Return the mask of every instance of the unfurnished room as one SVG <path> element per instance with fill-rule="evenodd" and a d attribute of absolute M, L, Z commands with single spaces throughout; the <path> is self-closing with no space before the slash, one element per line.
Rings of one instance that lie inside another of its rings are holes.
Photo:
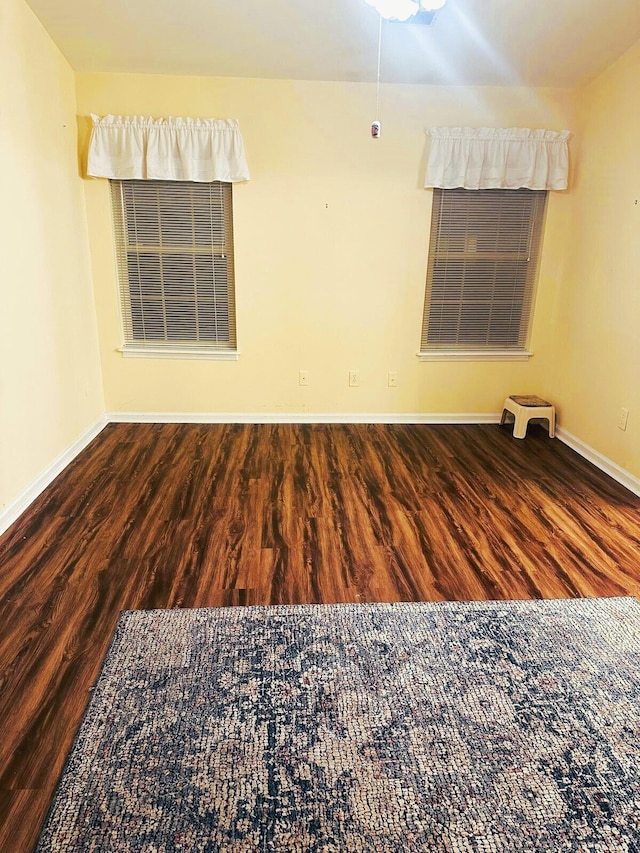
<path fill-rule="evenodd" d="M 110 0 L 2 0 L 0 7 L 0 241 L 0 853 L 394 853 L 640 853 L 640 3 L 636 0 L 259 0 Z"/>

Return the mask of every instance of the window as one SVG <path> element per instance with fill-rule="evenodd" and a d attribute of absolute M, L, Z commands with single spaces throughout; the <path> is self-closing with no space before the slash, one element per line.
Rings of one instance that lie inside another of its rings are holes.
<path fill-rule="evenodd" d="M 206 357 L 235 357 L 236 344 L 231 183 L 206 183 L 136 180 L 112 181 L 111 185 L 124 338 L 123 353 L 130 354 Z"/>
<path fill-rule="evenodd" d="M 433 209 L 420 356 L 425 359 L 525 359 L 530 355 L 526 349 L 540 250 L 547 191 L 492 189 L 488 190 L 434 189 Z"/>

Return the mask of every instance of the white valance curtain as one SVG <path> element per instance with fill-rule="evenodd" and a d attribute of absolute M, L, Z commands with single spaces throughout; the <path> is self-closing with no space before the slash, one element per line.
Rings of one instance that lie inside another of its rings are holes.
<path fill-rule="evenodd" d="M 137 179 L 206 182 L 218 181 L 229 182 L 248 181 L 250 176 L 245 156 L 243 141 L 237 121 L 208 118 L 161 118 L 117 116 L 109 115 L 102 118 L 92 114 L 93 126 L 89 149 L 87 174 L 91 176 L 121 179 Z"/>
<path fill-rule="evenodd" d="M 479 189 L 511 189 L 526 188 L 534 190 L 565 190 L 568 185 L 568 143 L 569 131 L 556 132 L 540 129 L 504 128 L 435 127 L 427 131 L 431 138 L 431 146 L 424 187 Z"/>

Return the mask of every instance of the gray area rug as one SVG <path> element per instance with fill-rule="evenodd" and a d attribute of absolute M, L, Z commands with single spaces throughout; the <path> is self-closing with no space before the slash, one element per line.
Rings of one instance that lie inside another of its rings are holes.
<path fill-rule="evenodd" d="M 65 768 L 37 849 L 38 853 L 104 851 L 135 853 L 286 851 L 305 853 L 428 851 L 626 853 L 640 850 L 640 605 L 632 597 L 565 601 L 294 606 L 124 612 Z"/>

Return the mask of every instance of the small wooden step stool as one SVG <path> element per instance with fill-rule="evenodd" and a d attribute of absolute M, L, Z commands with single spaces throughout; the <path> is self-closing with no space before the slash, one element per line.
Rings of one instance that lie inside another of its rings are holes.
<path fill-rule="evenodd" d="M 508 411 L 514 415 L 514 422 L 513 437 L 521 439 L 526 437 L 528 422 L 533 419 L 544 419 L 548 420 L 549 436 L 553 438 L 555 434 L 555 406 L 535 395 L 511 395 L 505 400 L 500 423 L 504 425 Z"/>

